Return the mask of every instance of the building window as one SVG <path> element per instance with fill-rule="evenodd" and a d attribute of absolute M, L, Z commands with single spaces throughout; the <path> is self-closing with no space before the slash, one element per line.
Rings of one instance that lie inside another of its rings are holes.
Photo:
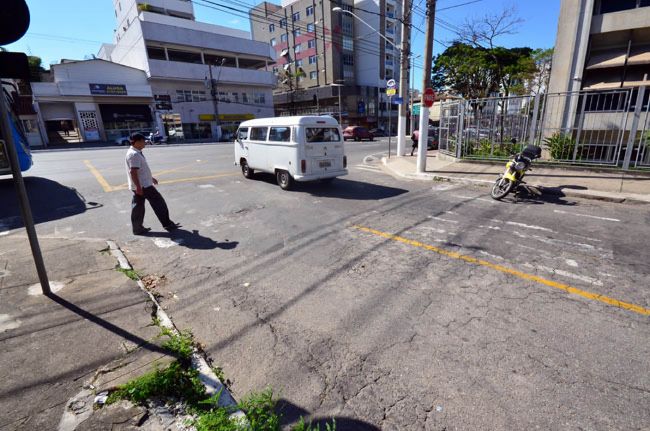
<path fill-rule="evenodd" d="M 265 104 L 265 94 L 263 93 L 254 93 L 254 103 L 257 104 Z"/>
<path fill-rule="evenodd" d="M 288 39 L 287 35 L 286 33 L 281 35 L 281 42 L 286 43 Z"/>
<path fill-rule="evenodd" d="M 286 28 L 287 24 L 287 19 L 285 18 L 283 18 L 279 20 L 280 29 L 281 28 Z"/>
<path fill-rule="evenodd" d="M 147 52 L 149 59 L 154 60 L 166 60 L 165 52 L 164 48 L 147 46 Z"/>
<path fill-rule="evenodd" d="M 269 24 L 269 32 L 274 32 L 275 30 L 275 25 L 273 24 Z"/>
<path fill-rule="evenodd" d="M 296 12 L 292 14 L 292 21 L 299 21 L 300 19 L 300 13 L 298 12 Z"/>
<path fill-rule="evenodd" d="M 167 49 L 168 55 L 170 61 L 175 61 L 180 62 L 201 64 L 203 63 L 202 58 L 200 53 L 185 51 L 180 51 Z"/>
<path fill-rule="evenodd" d="M 342 29 L 344 34 L 349 34 L 349 35 L 353 34 L 353 21 L 346 16 L 342 16 Z"/>
<path fill-rule="evenodd" d="M 315 25 L 312 23 L 308 23 L 307 26 L 307 32 L 313 33 L 314 31 L 315 33 Z"/>
<path fill-rule="evenodd" d="M 308 48 L 315 48 L 316 46 L 316 39 L 310 39 L 308 42 Z"/>
<path fill-rule="evenodd" d="M 249 103 L 248 94 L 246 93 L 242 93 L 242 101 L 244 104 L 248 104 Z"/>
<path fill-rule="evenodd" d="M 222 91 L 218 92 L 218 99 L 220 102 L 224 102 L 229 103 L 230 101 L 229 97 L 227 92 L 223 92 Z"/>
<path fill-rule="evenodd" d="M 276 44 L 276 39 L 274 38 L 273 37 L 270 41 L 270 45 L 273 46 L 277 45 Z"/>
<path fill-rule="evenodd" d="M 295 63 L 296 67 L 302 67 L 303 65 L 303 59 L 298 59 L 300 60 L 296 60 Z"/>
<path fill-rule="evenodd" d="M 299 43 L 300 44 L 296 44 L 294 48 L 294 52 L 297 53 L 301 52 L 301 44 Z"/>
<path fill-rule="evenodd" d="M 315 55 L 313 55 L 309 57 L 309 64 L 316 64 L 317 62 L 317 56 Z"/>
<path fill-rule="evenodd" d="M 308 6 L 306 9 L 306 16 L 310 16 L 314 14 L 314 7 L 312 6 Z"/>
<path fill-rule="evenodd" d="M 293 33 L 294 37 L 299 37 L 301 34 L 301 30 L 299 29 L 295 29 L 294 31 L 293 29 Z"/>
<path fill-rule="evenodd" d="M 354 70 L 345 68 L 344 71 L 344 78 L 346 79 L 350 79 L 354 78 Z"/>
<path fill-rule="evenodd" d="M 311 72 L 310 73 L 310 79 L 312 80 L 316 80 L 317 78 L 317 71 L 313 71 Z"/>
<path fill-rule="evenodd" d="M 235 92 L 233 92 L 232 95 L 232 101 L 235 103 L 239 103 L 239 93 Z"/>
<path fill-rule="evenodd" d="M 343 63 L 344 65 L 353 66 L 354 64 L 354 56 L 351 54 L 343 54 Z"/>
<path fill-rule="evenodd" d="M 353 40 L 352 38 L 347 36 L 343 36 L 343 49 L 351 51 L 355 50 L 354 49 L 354 45 Z"/>

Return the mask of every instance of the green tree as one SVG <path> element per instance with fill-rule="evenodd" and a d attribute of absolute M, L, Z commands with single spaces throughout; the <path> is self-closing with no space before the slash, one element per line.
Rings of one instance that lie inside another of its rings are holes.
<path fill-rule="evenodd" d="M 28 63 L 30 74 L 30 82 L 41 82 L 41 74 L 46 71 L 42 66 L 42 59 L 37 56 L 28 56 Z"/>

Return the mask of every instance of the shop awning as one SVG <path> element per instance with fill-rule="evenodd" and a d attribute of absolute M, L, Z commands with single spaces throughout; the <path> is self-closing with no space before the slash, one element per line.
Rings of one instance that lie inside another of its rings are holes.
<path fill-rule="evenodd" d="M 627 54 L 627 48 L 620 48 L 620 49 L 592 52 L 588 61 L 586 69 L 589 70 L 624 66 Z"/>
<path fill-rule="evenodd" d="M 148 105 L 128 104 L 99 104 L 100 113 L 104 122 L 117 122 L 128 121 L 149 122 L 153 121 L 150 108 Z"/>

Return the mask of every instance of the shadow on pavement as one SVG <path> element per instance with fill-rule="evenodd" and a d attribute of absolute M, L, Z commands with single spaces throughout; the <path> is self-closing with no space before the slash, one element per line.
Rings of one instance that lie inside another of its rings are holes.
<path fill-rule="evenodd" d="M 298 192 L 304 192 L 319 197 L 323 197 L 354 200 L 378 200 L 390 198 L 401 195 L 409 191 L 404 189 L 390 187 L 347 179 L 340 178 L 336 178 L 329 182 L 322 181 L 304 182 L 294 182 L 293 191 Z M 272 184 L 277 185 L 275 176 L 263 173 L 256 173 L 255 179 Z"/>
<path fill-rule="evenodd" d="M 45 178 L 37 177 L 25 177 L 24 180 L 35 224 L 37 224 L 81 214 L 87 210 L 101 207 L 103 205 L 93 202 L 86 202 L 85 198 L 75 189 Z M 24 226 L 14 183 L 12 178 L 0 180 L 0 220 L 0 228 L 8 230 Z"/>
<path fill-rule="evenodd" d="M 569 201 L 565 199 L 566 195 L 562 191 L 563 189 L 586 190 L 586 187 L 578 186 L 564 186 L 540 189 L 536 187 L 525 185 L 521 185 L 518 190 L 516 199 L 514 193 L 510 194 L 501 201 L 516 204 L 528 204 L 533 205 L 548 204 L 564 206 L 575 206 L 577 203 L 573 201 Z"/>
<path fill-rule="evenodd" d="M 198 250 L 210 250 L 218 248 L 220 249 L 229 250 L 236 248 L 240 244 L 236 241 L 230 241 L 226 239 L 225 242 L 218 242 L 208 237 L 200 235 L 198 230 L 193 230 L 191 231 L 180 228 L 171 232 L 163 231 L 151 231 L 145 236 L 154 237 L 168 238 L 181 246 Z"/>
<path fill-rule="evenodd" d="M 311 418 L 312 429 L 325 431 L 327 428 L 327 424 L 332 425 L 332 420 L 336 422 L 335 431 L 380 431 L 380 428 L 363 421 L 347 417 L 334 416 L 327 418 Z M 308 411 L 284 399 L 279 399 L 276 410 L 281 416 L 282 425 L 296 424 L 302 416 L 306 422 L 309 423 L 306 418 L 311 415 Z"/>

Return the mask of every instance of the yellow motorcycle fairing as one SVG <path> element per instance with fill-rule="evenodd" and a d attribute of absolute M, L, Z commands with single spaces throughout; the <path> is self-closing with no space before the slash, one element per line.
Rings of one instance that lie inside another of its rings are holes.
<path fill-rule="evenodd" d="M 509 161 L 506 166 L 506 169 L 504 173 L 503 178 L 507 179 L 512 182 L 516 182 L 517 180 L 515 176 L 515 173 L 510 171 L 512 170 L 509 168 L 513 165 L 513 161 Z"/>

